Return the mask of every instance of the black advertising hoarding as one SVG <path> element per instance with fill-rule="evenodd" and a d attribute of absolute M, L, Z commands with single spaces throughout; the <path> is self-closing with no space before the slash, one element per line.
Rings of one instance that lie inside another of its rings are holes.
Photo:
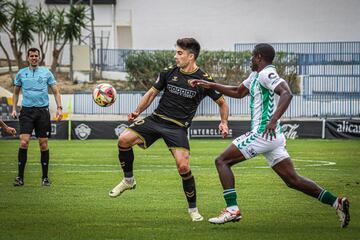
<path fill-rule="evenodd" d="M 218 128 L 220 121 L 193 121 L 191 127 L 190 126 L 188 133 L 189 131 L 190 138 L 204 138 L 202 139 L 208 138 L 206 139 L 213 138 L 222 138 L 222 136 Z M 250 128 L 250 121 L 229 121 L 228 125 L 229 129 L 229 133 L 228 138 L 234 138 L 242 134 L 247 132 Z"/>
<path fill-rule="evenodd" d="M 123 132 L 128 125 L 128 122 L 122 121 L 72 121 L 71 126 L 71 139 L 83 140 L 92 139 L 117 139 L 119 135 Z"/>
<path fill-rule="evenodd" d="M 328 139 L 342 138 L 351 139 L 360 139 L 360 120 L 326 120 L 325 129 L 325 137 Z"/>
<path fill-rule="evenodd" d="M 83 140 L 90 139 L 117 139 L 120 134 L 125 130 L 129 123 L 125 121 L 71 121 L 71 139 Z M 289 139 L 304 138 L 322 138 L 322 120 L 316 121 L 288 121 L 280 122 L 284 131 L 284 135 Z M 340 120 L 336 122 L 326 122 L 326 138 L 341 138 L 346 137 L 359 138 L 360 133 L 360 121 L 346 121 Z M 218 139 L 222 138 L 221 134 L 218 128 L 220 121 L 194 121 L 188 131 L 191 139 Z M 247 132 L 250 128 L 250 121 L 229 121 L 229 139 L 233 139 Z M 52 121 L 52 139 L 68 139 L 68 121 L 62 121 L 58 122 Z M 5 124 L 15 128 L 19 133 L 19 125 L 18 121 L 9 121 Z M 0 139 L 13 139 L 18 137 L 13 137 L 7 134 L 0 129 Z"/>
<path fill-rule="evenodd" d="M 281 124 L 285 136 L 290 139 L 303 138 L 322 138 L 322 121 L 282 121 Z M 221 134 L 218 129 L 219 121 L 194 121 L 191 126 L 189 130 L 190 138 L 221 138 Z M 233 139 L 245 133 L 250 130 L 250 121 L 229 121 L 229 135 L 228 137 Z"/>
<path fill-rule="evenodd" d="M 61 121 L 57 122 L 55 121 L 51 121 L 51 139 L 68 139 L 68 121 Z M 19 122 L 17 121 L 6 121 L 5 123 L 9 126 L 15 128 L 17 132 L 17 136 L 15 137 L 12 136 L 6 133 L 1 129 L 0 130 L 0 139 L 15 139 L 19 138 Z M 35 135 L 33 131 L 32 136 L 33 138 Z"/>
<path fill-rule="evenodd" d="M 284 134 L 287 139 L 306 138 L 322 138 L 322 124 L 323 124 L 322 120 L 317 120 L 319 121 L 281 121 L 281 124 L 283 131 Z"/>

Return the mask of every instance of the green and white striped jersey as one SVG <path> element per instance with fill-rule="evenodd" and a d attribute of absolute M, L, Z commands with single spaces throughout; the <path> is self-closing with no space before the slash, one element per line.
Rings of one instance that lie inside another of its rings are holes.
<path fill-rule="evenodd" d="M 265 129 L 267 124 L 272 117 L 276 109 L 275 95 L 274 90 L 283 80 L 277 73 L 275 66 L 269 65 L 259 72 L 252 72 L 248 78 L 243 81 L 244 86 L 249 89 L 249 94 L 251 98 L 250 102 L 251 116 L 251 131 L 255 133 L 263 133 Z M 276 132 L 280 132 L 281 128 L 278 121 L 277 125 Z"/>

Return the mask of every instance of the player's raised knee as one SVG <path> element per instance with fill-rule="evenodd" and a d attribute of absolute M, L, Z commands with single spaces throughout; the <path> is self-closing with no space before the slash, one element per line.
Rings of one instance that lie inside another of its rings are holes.
<path fill-rule="evenodd" d="M 126 137 L 127 136 L 120 135 L 118 139 L 118 147 L 122 149 L 124 149 L 131 148 L 132 146 Z"/>

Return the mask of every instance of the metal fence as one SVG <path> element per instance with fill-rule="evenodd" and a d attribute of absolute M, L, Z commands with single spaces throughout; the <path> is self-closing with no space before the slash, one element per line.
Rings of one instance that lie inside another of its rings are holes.
<path fill-rule="evenodd" d="M 360 117 L 360 99 L 355 97 L 351 96 L 314 95 L 296 95 L 293 99 L 287 111 L 285 113 L 283 117 L 290 118 L 346 117 Z M 91 94 L 82 93 L 74 94 L 74 114 L 103 114 L 126 115 L 135 109 L 144 93 L 145 92 L 120 92 L 117 96 L 117 100 L 112 106 L 104 108 L 98 106 L 93 102 Z M 230 115 L 233 116 L 250 116 L 249 102 L 250 98 L 246 97 L 242 99 L 237 99 L 226 97 L 225 98 L 229 105 Z M 218 105 L 209 98 L 205 98 L 198 107 L 197 116 L 214 116 L 219 115 Z M 154 101 L 143 114 L 148 115 L 154 111 L 161 96 L 157 96 Z"/>
<path fill-rule="evenodd" d="M 271 43 L 275 50 L 276 51 L 284 52 L 288 53 L 309 54 L 336 54 L 334 55 L 341 53 L 339 56 L 342 54 L 360 54 L 360 42 L 309 42 L 307 43 Z M 255 47 L 256 43 L 234 43 L 234 51 L 251 51 Z"/>
<path fill-rule="evenodd" d="M 308 99 L 319 98 L 320 95 L 334 99 L 350 97 L 349 98 L 360 97 L 360 42 L 313 42 L 311 43 L 275 43 L 271 44 L 277 52 L 285 52 L 293 56 L 295 53 L 298 66 L 298 74 L 302 76 L 302 93 Z M 241 51 L 252 50 L 256 44 L 234 44 L 235 51 Z"/>
<path fill-rule="evenodd" d="M 301 83 L 302 95 L 294 97 L 290 107 L 284 117 L 296 118 L 303 117 L 359 117 L 360 97 L 360 42 L 313 42 L 311 43 L 271 43 L 276 51 L 288 53 L 289 60 L 296 59 L 298 65 L 297 70 L 302 79 Z M 81 95 L 75 95 L 75 99 L 79 98 L 79 101 L 86 101 L 75 108 L 76 113 L 95 114 L 106 113 L 121 114 L 126 114 L 135 108 L 137 103 L 142 95 L 138 93 L 129 94 L 124 93 L 119 95 L 119 100 L 115 105 L 110 108 L 102 109 L 93 104 L 85 104 L 85 102 L 91 102 L 91 99 L 86 100 L 81 100 Z M 116 49 L 101 49 L 98 55 L 98 61 L 101 65 L 103 70 L 114 71 L 125 71 L 125 60 L 130 51 L 142 51 L 140 50 Z M 233 99 L 227 99 L 230 105 L 230 114 L 235 115 L 249 115 L 248 104 L 247 99 L 240 101 Z M 214 115 L 218 114 L 217 106 L 209 100 L 204 100 L 198 108 L 197 115 Z M 234 44 L 234 51 L 251 51 L 256 43 L 244 44 Z M 149 108 L 145 114 L 151 113 L 158 100 L 158 97 L 154 104 Z"/>

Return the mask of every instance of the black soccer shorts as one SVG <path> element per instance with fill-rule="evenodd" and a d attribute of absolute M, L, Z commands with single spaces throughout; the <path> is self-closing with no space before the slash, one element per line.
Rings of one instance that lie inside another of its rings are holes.
<path fill-rule="evenodd" d="M 178 125 L 174 123 L 163 119 L 155 115 L 151 115 L 143 119 L 135 122 L 127 129 L 133 131 L 137 136 L 143 140 L 144 144 L 139 144 L 139 146 L 143 148 L 147 148 L 151 146 L 154 142 L 160 138 L 163 138 L 165 142 L 169 149 L 172 148 L 182 148 L 190 150 L 189 142 L 187 136 L 187 129 Z"/>
<path fill-rule="evenodd" d="M 32 134 L 33 130 L 35 130 L 35 136 L 38 138 L 49 138 L 51 135 L 51 128 L 50 115 L 48 107 L 22 107 L 20 111 L 19 120 L 20 130 L 20 134 Z"/>

